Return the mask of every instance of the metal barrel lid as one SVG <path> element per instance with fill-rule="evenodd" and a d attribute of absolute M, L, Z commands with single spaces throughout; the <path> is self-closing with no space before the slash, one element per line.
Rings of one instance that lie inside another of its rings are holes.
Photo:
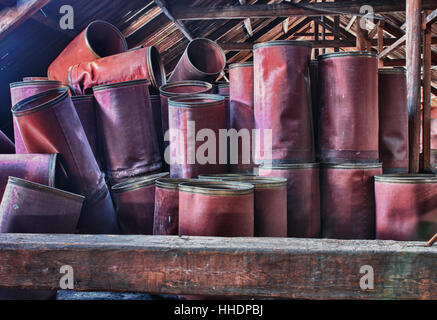
<path fill-rule="evenodd" d="M 159 92 L 164 96 L 169 97 L 179 96 L 188 94 L 189 95 L 195 94 L 199 94 L 205 91 L 211 90 L 212 88 L 212 84 L 204 81 L 194 80 L 185 80 L 183 81 L 179 81 L 169 82 L 163 85 L 159 88 Z M 193 92 L 179 93 L 171 92 L 167 91 L 168 89 L 176 87 L 183 87 L 185 86 L 197 86 L 200 88 L 204 88 L 204 90 L 200 91 L 197 93 Z"/>
<path fill-rule="evenodd" d="M 240 62 L 238 63 L 233 63 L 229 65 L 229 69 L 244 67 L 253 67 L 253 62 Z"/>
<path fill-rule="evenodd" d="M 224 175 L 222 176 L 216 176 L 212 177 L 200 178 L 206 180 L 210 179 L 214 181 L 235 181 L 239 182 L 248 183 L 254 185 L 255 189 L 264 188 L 262 189 L 270 188 L 274 188 L 283 187 L 287 185 L 287 179 L 283 178 L 272 177 L 250 176 L 228 176 Z"/>
<path fill-rule="evenodd" d="M 62 82 L 61 81 L 53 80 L 22 80 L 24 81 L 14 82 L 9 84 L 10 88 L 13 88 L 26 86 L 31 86 L 38 85 L 36 86 L 49 85 L 54 85 L 61 86 L 62 84 Z"/>
<path fill-rule="evenodd" d="M 317 168 L 321 167 L 319 163 L 274 163 L 268 164 L 264 163 L 258 168 L 261 169 L 282 170 L 308 169 Z"/>
<path fill-rule="evenodd" d="M 182 192 L 194 193 L 208 195 L 233 196 L 238 196 L 250 194 L 253 194 L 254 188 L 253 184 L 230 181 L 203 180 L 202 180 L 179 184 L 179 191 Z"/>
<path fill-rule="evenodd" d="M 352 170 L 357 169 L 373 169 L 382 168 L 382 163 L 322 163 L 321 166 L 322 168 L 337 169 L 348 169 Z"/>
<path fill-rule="evenodd" d="M 101 85 L 96 86 L 92 88 L 93 90 L 93 92 L 102 90 L 115 88 L 129 86 L 133 85 L 142 84 L 150 85 L 150 83 L 148 79 L 139 79 L 137 80 L 132 80 L 120 82 L 113 83 Z"/>
<path fill-rule="evenodd" d="M 379 74 L 406 74 L 406 69 L 402 67 L 393 67 L 391 68 L 379 68 L 378 71 Z"/>
<path fill-rule="evenodd" d="M 113 193 L 120 193 L 134 190 L 155 184 L 155 181 L 160 178 L 162 178 L 169 175 L 169 172 L 162 172 L 164 173 L 160 173 L 143 176 L 138 177 L 134 177 L 123 182 L 118 183 L 112 186 L 111 189 Z"/>
<path fill-rule="evenodd" d="M 274 41 L 270 41 L 258 43 L 254 44 L 253 49 L 254 50 L 265 47 L 278 46 L 304 46 L 312 48 L 312 44 L 310 42 L 297 40 L 272 40 Z"/>
<path fill-rule="evenodd" d="M 186 183 L 194 181 L 198 181 L 198 179 L 182 178 L 160 178 L 156 180 L 156 187 L 167 189 L 171 189 L 174 190 L 178 189 L 179 184 L 184 183 Z"/>
<path fill-rule="evenodd" d="M 214 94 L 194 94 L 189 96 L 185 96 L 169 97 L 168 103 L 170 107 L 180 107 L 191 108 L 204 107 L 215 106 L 219 102 L 223 102 L 225 99 L 225 97 L 220 95 Z"/>
<path fill-rule="evenodd" d="M 377 54 L 369 51 L 347 51 L 345 52 L 336 52 L 319 55 L 317 59 L 320 60 L 318 61 L 332 58 L 349 57 L 360 57 L 377 58 Z"/>
<path fill-rule="evenodd" d="M 81 195 L 73 193 L 38 183 L 15 177 L 9 176 L 8 180 L 8 184 L 12 184 L 18 186 L 39 191 L 50 194 L 52 194 L 67 198 L 76 201 L 83 203 L 85 197 Z"/>
<path fill-rule="evenodd" d="M 64 87 L 61 87 L 49 90 L 33 95 L 22 100 L 15 104 L 12 108 L 12 112 L 14 116 L 18 117 L 23 116 L 43 110 L 51 107 L 61 101 L 65 99 L 69 98 L 68 90 Z M 28 104 L 43 98 L 53 95 L 55 97 L 47 101 L 33 107 L 26 109 L 24 109 L 26 106 Z"/>
<path fill-rule="evenodd" d="M 437 183 L 437 175 L 433 174 L 421 174 L 402 173 L 392 174 L 375 175 L 375 182 L 391 183 L 404 184 L 412 184 L 433 183 Z"/>

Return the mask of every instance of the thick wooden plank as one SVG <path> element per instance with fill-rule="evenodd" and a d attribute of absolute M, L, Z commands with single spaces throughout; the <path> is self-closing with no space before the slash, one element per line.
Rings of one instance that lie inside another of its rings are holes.
<path fill-rule="evenodd" d="M 236 6 L 197 7 L 175 6 L 172 9 L 172 14 L 176 19 L 187 20 L 218 19 L 237 19 L 254 18 L 277 17 L 304 16 L 335 16 L 347 14 L 356 15 L 360 15 L 360 8 L 364 5 L 371 5 L 375 13 L 386 13 L 398 11 L 405 11 L 405 1 L 393 0 L 363 0 L 361 1 L 329 2 L 311 3 L 294 3 L 286 2 L 278 4 L 273 4 L 263 5 L 259 4 Z M 423 5 L 424 9 L 433 9 L 437 8 L 437 3 L 433 0 L 423 0 Z"/>
<path fill-rule="evenodd" d="M 28 19 L 39 10 L 51 1 L 49 0 L 18 0 L 15 6 L 7 7 L 3 8 L 0 12 L 0 39 L 1 39 L 17 27 L 22 23 Z"/>
<path fill-rule="evenodd" d="M 407 25 L 406 56 L 407 78 L 407 99 L 409 123 L 409 171 L 416 174 L 419 170 L 420 134 L 420 101 L 421 67 L 421 0 L 406 0 L 406 19 Z"/>
<path fill-rule="evenodd" d="M 428 14 L 425 20 L 425 23 L 428 25 L 430 25 L 437 21 L 437 9 L 435 9 L 435 10 Z"/>
<path fill-rule="evenodd" d="M 381 59 L 385 57 L 400 46 L 404 44 L 406 40 L 407 35 L 406 34 L 402 36 L 402 37 L 398 39 L 392 44 L 379 53 L 378 58 Z"/>
<path fill-rule="evenodd" d="M 435 271 L 437 260 L 437 246 L 426 247 L 424 242 L 398 242 L 392 241 L 277 238 L 226 238 L 159 236 L 60 235 L 0 234 L 0 287 L 39 288 L 59 289 L 60 269 L 63 265 L 70 265 L 74 271 L 74 289 L 78 291 L 121 291 L 178 294 L 196 294 L 325 299 L 437 299 L 437 275 Z M 374 276 L 374 288 L 365 290 L 360 288 L 360 279 L 364 276 L 359 270 L 366 265 L 372 267 Z"/>
<path fill-rule="evenodd" d="M 167 6 L 167 3 L 163 0 L 154 0 L 155 4 L 160 7 L 163 12 L 168 18 L 169 20 L 175 24 L 175 25 L 180 31 L 189 41 L 193 40 L 191 33 L 182 21 L 179 21 L 179 19 L 175 18 L 169 10 Z"/>

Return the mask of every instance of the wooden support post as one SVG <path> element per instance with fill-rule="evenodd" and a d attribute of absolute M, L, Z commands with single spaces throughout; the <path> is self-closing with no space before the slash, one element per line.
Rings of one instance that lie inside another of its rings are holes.
<path fill-rule="evenodd" d="M 384 22 L 383 21 L 379 21 L 377 25 L 377 38 L 378 54 L 379 54 L 383 51 L 384 41 L 384 33 L 383 26 Z M 383 59 L 379 59 L 378 62 L 378 67 L 380 68 L 384 66 Z"/>
<path fill-rule="evenodd" d="M 317 41 L 319 40 L 319 24 L 317 20 L 315 20 L 313 21 L 314 25 L 314 40 Z M 315 58 L 317 58 L 320 53 L 320 51 L 319 49 L 315 49 Z"/>
<path fill-rule="evenodd" d="M 173 22 L 180 31 L 189 41 L 193 41 L 193 37 L 183 22 L 173 16 L 173 15 L 169 10 L 167 4 L 164 0 L 154 0 L 155 4 L 161 8 L 161 9 L 171 22 Z"/>
<path fill-rule="evenodd" d="M 424 171 L 430 171 L 431 167 L 430 163 L 431 151 L 431 38 L 432 34 L 431 25 L 426 23 L 426 18 L 429 13 L 428 11 L 424 11 L 422 27 L 424 29 L 423 46 L 423 124 L 422 128 L 423 128 L 422 134 L 423 138 L 423 150 L 422 167 Z"/>
<path fill-rule="evenodd" d="M 355 24 L 356 40 L 356 49 L 360 51 L 367 50 L 367 43 L 366 34 L 365 30 L 361 28 L 361 17 L 357 17 Z"/>
<path fill-rule="evenodd" d="M 420 136 L 420 82 L 421 65 L 420 61 L 421 51 L 421 0 L 406 0 L 407 43 L 406 48 L 407 85 L 407 98 L 409 125 L 409 171 L 416 174 L 419 170 Z"/>

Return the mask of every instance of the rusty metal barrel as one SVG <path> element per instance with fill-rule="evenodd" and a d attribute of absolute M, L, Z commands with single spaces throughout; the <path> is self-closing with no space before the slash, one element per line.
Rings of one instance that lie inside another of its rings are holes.
<path fill-rule="evenodd" d="M 14 143 L 10 140 L 8 136 L 6 136 L 1 130 L 0 132 L 0 154 L 14 154 L 15 152 L 15 147 Z"/>
<path fill-rule="evenodd" d="M 253 89 L 254 83 L 253 62 L 244 62 L 242 63 L 234 63 L 229 66 L 230 90 L 230 128 L 234 129 L 238 132 L 247 130 L 247 141 L 239 140 L 237 145 L 238 149 L 237 153 L 233 158 L 231 154 L 230 159 L 234 159 L 237 161 L 231 161 L 230 166 L 232 172 L 251 172 L 257 166 L 254 162 L 253 156 L 254 152 L 254 142 L 252 138 L 253 129 L 255 128 L 254 117 L 254 94 Z M 246 148 L 244 152 L 242 148 Z"/>
<path fill-rule="evenodd" d="M 162 168 L 163 172 L 168 170 L 168 166 L 164 160 L 165 145 L 164 142 L 164 133 L 162 127 L 162 122 L 161 103 L 160 96 L 158 95 L 151 95 L 149 90 L 150 101 L 150 105 L 152 110 L 154 126 L 158 142 L 162 163 Z M 147 106 L 147 101 L 146 104 Z"/>
<path fill-rule="evenodd" d="M 379 114 L 379 157 L 383 165 L 383 173 L 408 172 L 408 152 L 409 148 L 408 141 L 408 116 L 407 99 L 406 72 L 404 68 L 384 68 L 378 70 L 379 98 L 378 104 Z"/>
<path fill-rule="evenodd" d="M 318 56 L 319 63 L 320 105 L 319 135 L 320 151 L 319 157 L 322 162 L 361 162 L 365 163 L 378 162 L 379 153 L 378 148 L 378 63 L 376 54 L 365 51 L 356 52 L 336 52 Z"/>
<path fill-rule="evenodd" d="M 198 95 L 175 97 L 169 99 L 170 153 L 170 174 L 172 178 L 191 178 L 196 177 L 201 174 L 226 173 L 227 167 L 227 161 L 224 147 L 220 145 L 219 132 L 220 129 L 225 129 L 225 110 L 224 99 L 222 96 L 210 94 L 198 94 Z"/>
<path fill-rule="evenodd" d="M 23 81 L 11 83 L 10 85 L 11 105 L 13 106 L 17 103 L 26 98 L 39 93 L 49 90 L 61 87 L 62 85 L 61 81 L 47 80 L 23 80 Z M 13 117 L 15 151 L 18 154 L 27 153 L 27 150 L 22 139 L 19 128 L 16 121 L 15 117 Z"/>
<path fill-rule="evenodd" d="M 155 181 L 160 178 L 167 176 L 169 174 L 166 172 L 128 179 L 127 181 L 114 185 L 111 189 L 122 234 L 142 234 L 149 235 L 153 234 L 154 209 L 155 205 Z"/>
<path fill-rule="evenodd" d="M 155 189 L 155 205 L 154 210 L 153 233 L 155 235 L 178 235 L 179 219 L 179 192 L 178 188 L 179 184 L 188 182 L 197 181 L 197 179 L 169 178 L 160 178 L 156 180 Z"/>
<path fill-rule="evenodd" d="M 149 82 L 144 79 L 99 86 L 93 88 L 95 98 L 97 102 L 97 120 L 104 147 L 107 174 L 109 179 L 118 179 L 132 177 L 146 174 L 160 169 L 162 165 L 159 146 L 153 119 L 153 115 L 148 90 Z"/>
<path fill-rule="evenodd" d="M 68 86 L 68 71 L 70 66 L 80 63 L 92 61 L 102 57 L 114 55 L 129 50 L 126 41 L 122 33 L 113 25 L 107 22 L 100 20 L 95 20 L 88 24 L 88 26 L 71 41 L 49 66 L 47 73 L 49 79 L 61 81 Z"/>
<path fill-rule="evenodd" d="M 272 160 L 302 162 L 314 162 L 314 145 L 311 108 L 310 101 L 310 89 L 308 65 L 310 60 L 311 46 L 308 42 L 290 40 L 284 41 L 279 40 L 255 44 L 253 49 L 254 59 L 254 107 L 255 127 L 260 130 L 260 141 L 256 144 L 260 150 L 256 152 L 256 160 Z M 269 138 L 269 132 L 271 132 L 271 140 Z M 271 156 L 270 153 L 270 142 L 271 141 Z"/>
<path fill-rule="evenodd" d="M 206 236 L 241 237 L 250 237 L 254 235 L 254 188 L 251 184 L 232 182 L 205 180 L 179 184 L 179 235 Z"/>
<path fill-rule="evenodd" d="M 287 237 L 312 238 L 320 237 L 321 233 L 320 198 L 319 177 L 319 163 L 306 163 L 304 164 L 265 164 L 259 167 L 259 175 L 266 177 L 277 177 L 287 179 Z"/>
<path fill-rule="evenodd" d="M 200 176 L 201 179 L 209 179 L 240 182 L 252 184 L 254 188 L 254 236 L 263 237 L 287 237 L 287 179 L 281 178 L 255 176 L 233 175 L 225 175 L 221 176 L 218 175 L 214 176 Z"/>
<path fill-rule="evenodd" d="M 376 239 L 382 239 L 406 241 L 412 240 L 419 241 L 424 241 L 428 240 L 435 234 L 437 226 L 437 176 L 433 174 L 384 174 L 375 177 L 376 226 Z"/>
<path fill-rule="evenodd" d="M 319 81 L 318 60 L 314 59 L 310 61 L 309 68 L 310 77 L 311 93 L 311 103 L 312 115 L 314 135 L 315 152 L 317 156 L 320 152 L 319 139 L 318 135 L 319 119 Z"/>
<path fill-rule="evenodd" d="M 170 82 L 188 80 L 192 80 L 213 81 L 224 69 L 226 62 L 226 57 L 220 46 L 214 41 L 204 38 L 198 38 L 191 41 L 186 48 L 183 54 L 172 73 L 169 79 Z"/>
<path fill-rule="evenodd" d="M 377 163 L 370 163 L 366 164 L 360 163 L 346 164 L 321 164 L 321 198 L 322 232 L 323 236 L 327 238 L 342 239 L 375 239 L 375 209 L 374 186 L 374 176 L 382 174 L 382 165 Z"/>

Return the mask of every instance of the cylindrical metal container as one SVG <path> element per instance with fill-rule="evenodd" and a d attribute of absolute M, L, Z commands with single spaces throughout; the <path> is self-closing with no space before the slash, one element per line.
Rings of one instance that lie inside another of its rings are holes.
<path fill-rule="evenodd" d="M 159 147 L 153 120 L 153 115 L 148 92 L 148 81 L 144 79 L 99 86 L 93 88 L 95 98 L 97 102 L 97 116 L 98 128 L 101 132 L 105 153 L 105 160 L 108 178 L 113 178 L 117 179 L 138 176 L 160 169 L 162 165 Z"/>
<path fill-rule="evenodd" d="M 259 143 L 255 144 L 257 148 L 256 160 L 272 160 L 302 162 L 314 162 L 314 145 L 311 108 L 310 101 L 310 89 L 308 65 L 310 60 L 311 46 L 308 42 L 290 40 L 288 41 L 273 41 L 254 44 L 254 107 L 255 127 L 260 130 L 259 135 Z"/>
<path fill-rule="evenodd" d="M 64 170 L 60 162 L 57 154 L 0 154 L 0 200 L 2 197 L 8 181 L 8 177 L 11 176 L 23 179 L 51 187 L 55 187 L 61 189 L 65 187 L 67 178 Z"/>
<path fill-rule="evenodd" d="M 217 94 L 225 96 L 229 96 L 230 94 L 230 83 L 228 82 L 222 82 L 217 85 Z"/>
<path fill-rule="evenodd" d="M 359 52 L 336 52 L 319 56 L 320 109 L 319 132 L 320 153 L 319 157 L 322 162 L 329 162 L 336 163 L 345 161 L 364 162 L 362 163 L 378 162 L 378 62 L 375 53 L 361 51 Z"/>
<path fill-rule="evenodd" d="M 189 95 L 205 93 L 210 93 L 212 90 L 212 84 L 202 81 L 178 81 L 169 83 L 160 87 L 159 92 L 160 90 L 161 107 L 162 127 L 164 139 L 169 127 L 169 123 L 168 98 L 175 97 L 185 95 Z M 167 147 L 169 143 L 166 140 L 163 146 Z"/>
<path fill-rule="evenodd" d="M 406 76 L 404 68 L 385 68 L 379 70 L 378 74 L 379 98 L 378 104 L 379 114 L 379 158 L 383 164 L 383 173 L 408 172 L 409 163 L 408 158 L 409 153 L 408 136 L 408 119 L 407 96 Z"/>
<path fill-rule="evenodd" d="M 254 235 L 254 188 L 252 184 L 220 181 L 205 181 L 185 183 L 179 184 L 179 235 L 206 236 L 241 237 L 250 237 Z"/>
<path fill-rule="evenodd" d="M 0 154 L 11 154 L 15 153 L 15 146 L 13 142 L 1 131 L 0 132 Z"/>
<path fill-rule="evenodd" d="M 161 104 L 160 95 L 150 95 L 149 91 L 150 99 L 150 103 L 152 111 L 153 116 L 154 126 L 158 142 L 162 163 L 162 170 L 166 172 L 169 168 L 165 160 L 164 153 L 165 153 L 164 134 L 162 127 L 162 121 Z"/>
<path fill-rule="evenodd" d="M 224 53 L 220 46 L 215 42 L 205 38 L 199 38 L 191 41 L 187 47 L 171 75 L 169 81 L 195 80 L 212 81 L 223 71 L 226 63 L 226 58 Z"/>
<path fill-rule="evenodd" d="M 74 65 L 69 69 L 68 74 L 69 85 L 71 89 L 76 95 L 80 95 L 92 92 L 91 88 L 96 86 L 108 84 L 135 80 L 148 79 L 153 87 L 157 89 L 162 85 L 166 83 L 166 76 L 164 66 L 159 52 L 156 47 L 152 46 L 151 47 L 141 48 L 95 60 L 90 62 L 83 62 Z"/>
<path fill-rule="evenodd" d="M 284 164 L 264 165 L 259 168 L 259 175 L 266 177 L 279 177 L 287 179 L 287 237 L 310 238 L 315 238 L 320 237 L 321 233 L 320 199 L 319 176 L 319 163 L 306 163 L 304 164 Z"/>
<path fill-rule="evenodd" d="M 109 23 L 101 20 L 95 20 L 88 25 L 82 32 L 71 41 L 50 65 L 47 72 L 49 79 L 62 81 L 64 84 L 68 84 L 68 71 L 69 67 L 76 64 L 95 60 L 99 58 L 116 54 L 127 51 L 128 47 L 125 39 L 121 32 L 116 27 Z"/>
<path fill-rule="evenodd" d="M 56 88 L 27 98 L 14 105 L 12 111 L 18 122 L 23 140 L 27 148 L 30 153 L 59 153 L 66 167 L 68 175 L 73 185 L 73 190 L 78 193 L 87 197 L 93 197 L 106 184 L 93 154 L 82 125 L 72 102 L 65 88 Z"/>
<path fill-rule="evenodd" d="M 0 205 L 0 233 L 74 233 L 78 220 L 84 198 L 81 196 L 43 185 L 14 177 L 9 177 L 4 196 Z M 54 299 L 56 296 L 56 290 L 14 289 L 0 288 L 0 300 L 37 300 Z"/>
<path fill-rule="evenodd" d="M 377 163 L 359 164 L 323 164 L 321 167 L 321 199 L 322 229 L 323 236 L 327 238 L 344 239 L 375 239 L 375 211 L 374 188 L 374 176 L 382 174 L 382 165 Z"/>
<path fill-rule="evenodd" d="M 98 135 L 97 131 L 96 110 L 95 100 L 93 95 L 83 95 L 79 96 L 73 96 L 71 99 L 83 127 L 89 143 L 95 157 L 99 166 L 102 171 L 104 170 L 103 157 L 102 155 L 103 151 L 99 143 Z"/>
<path fill-rule="evenodd" d="M 119 222 L 122 234 L 142 234 L 149 235 L 153 234 L 154 213 L 155 201 L 155 180 L 167 176 L 169 173 L 159 173 L 130 179 L 125 182 L 114 185 L 111 189 L 116 207 Z"/>
<path fill-rule="evenodd" d="M 169 111 L 170 143 L 170 176 L 176 178 L 191 178 L 196 177 L 201 174 L 226 173 L 227 165 L 226 151 L 225 146 L 220 145 L 219 132 L 220 129 L 225 129 L 225 113 L 224 98 L 218 95 L 204 94 L 201 94 L 188 97 L 173 97 L 169 99 Z"/>
<path fill-rule="evenodd" d="M 155 206 L 154 211 L 153 234 L 156 235 L 178 235 L 179 217 L 179 193 L 178 186 L 179 184 L 193 181 L 197 181 L 197 179 L 169 178 L 161 178 L 156 180 L 155 191 Z"/>
<path fill-rule="evenodd" d="M 281 178 L 253 176 L 232 175 L 225 175 L 221 176 L 217 175 L 215 176 L 206 176 L 207 179 L 242 182 L 252 184 L 254 187 L 254 236 L 265 237 L 287 237 L 287 179 Z M 199 176 L 203 178 L 204 176 Z"/>
<path fill-rule="evenodd" d="M 311 92 L 311 101 L 312 115 L 314 134 L 314 143 L 316 155 L 320 154 L 320 150 L 318 133 L 319 121 L 319 77 L 318 64 L 318 60 L 310 60 L 309 69 L 310 78 Z"/>
<path fill-rule="evenodd" d="M 49 90 L 61 87 L 62 85 L 61 81 L 45 80 L 30 80 L 26 81 L 22 80 L 24 81 L 11 83 L 10 85 L 11 105 L 13 106 L 17 103 L 26 98 L 39 93 Z M 14 133 L 15 149 L 15 153 L 20 154 L 27 153 L 27 151 L 21 136 L 19 128 L 16 122 L 15 116 L 13 119 Z"/>
<path fill-rule="evenodd" d="M 437 226 L 437 176 L 433 174 L 386 174 L 375 177 L 376 226 L 376 238 L 381 239 L 405 241 L 425 241 L 431 238 L 435 234 Z"/>
<path fill-rule="evenodd" d="M 254 127 L 254 103 L 253 84 L 254 78 L 252 61 L 251 62 L 235 63 L 229 66 L 230 90 L 230 128 L 234 129 L 242 134 L 245 134 L 246 141 L 242 138 L 238 140 L 237 146 L 238 150 L 232 150 L 230 144 L 230 167 L 232 172 L 251 172 L 256 166 L 253 159 L 254 149 L 254 142 L 252 139 L 252 135 Z"/>
<path fill-rule="evenodd" d="M 9 177 L 0 207 L 0 233 L 61 233 L 74 233 L 78 222 L 84 197 L 82 196 L 44 185 L 14 177 Z"/>

